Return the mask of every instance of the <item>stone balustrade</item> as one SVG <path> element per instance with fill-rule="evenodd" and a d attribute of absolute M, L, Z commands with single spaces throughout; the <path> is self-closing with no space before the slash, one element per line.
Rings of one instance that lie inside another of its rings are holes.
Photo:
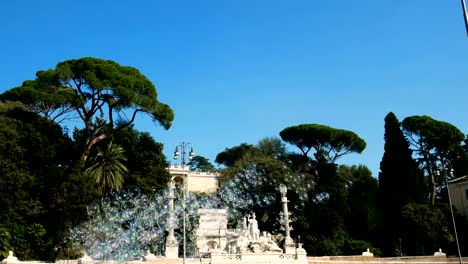
<path fill-rule="evenodd" d="M 186 259 L 186 264 L 244 264 L 284 264 L 288 263 L 307 264 L 362 264 L 360 263 L 369 264 L 452 264 L 459 263 L 459 259 L 454 257 L 448 257 L 440 255 L 432 256 L 418 256 L 404 257 L 382 258 L 371 256 L 362 255 L 350 256 L 334 256 L 312 257 L 306 257 L 299 249 L 295 255 L 270 252 L 267 254 L 257 254 L 253 253 L 237 254 L 229 254 L 213 252 L 209 258 L 190 258 Z M 159 256 L 149 254 L 140 260 L 136 261 L 117 262 L 113 261 L 95 261 L 86 256 L 77 260 L 59 260 L 54 263 L 58 264 L 88 264 L 92 263 L 109 264 L 181 264 L 183 259 L 169 259 Z M 2 261 L 2 264 L 51 264 L 47 262 L 35 261 L 22 261 L 13 256 L 12 251 L 9 256 Z M 468 264 L 468 258 L 462 258 L 462 263 Z"/>

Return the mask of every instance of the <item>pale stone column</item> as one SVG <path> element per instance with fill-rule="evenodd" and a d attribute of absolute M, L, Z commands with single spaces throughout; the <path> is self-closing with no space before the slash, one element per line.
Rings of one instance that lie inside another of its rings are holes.
<path fill-rule="evenodd" d="M 178 257 L 178 243 L 174 235 L 174 229 L 175 228 L 171 227 L 166 231 L 168 231 L 168 235 L 166 239 L 166 246 L 165 255 L 167 259 L 177 259 Z M 175 185 L 173 181 L 170 181 L 168 190 L 169 208 L 169 216 L 171 220 L 173 220 L 174 210 L 174 191 Z"/>
<path fill-rule="evenodd" d="M 288 202 L 289 202 L 286 195 L 287 193 L 287 188 L 284 184 L 280 184 L 279 189 L 281 196 L 282 207 L 284 216 L 285 239 L 284 249 L 286 254 L 292 254 L 296 253 L 295 244 L 291 237 L 290 236 L 289 213 L 288 208 Z"/>

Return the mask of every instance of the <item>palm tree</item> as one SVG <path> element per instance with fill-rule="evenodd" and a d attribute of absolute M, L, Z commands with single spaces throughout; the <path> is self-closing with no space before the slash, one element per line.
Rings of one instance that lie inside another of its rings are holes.
<path fill-rule="evenodd" d="M 101 195 L 109 192 L 114 189 L 118 189 L 122 188 L 124 174 L 128 172 L 127 167 L 121 161 L 128 161 L 124 154 L 124 150 L 121 146 L 113 144 L 114 143 L 110 142 L 107 147 L 107 148 L 104 152 L 99 148 L 96 156 L 91 159 L 91 163 L 92 165 L 85 170 L 85 173 L 94 178 L 98 189 Z"/>

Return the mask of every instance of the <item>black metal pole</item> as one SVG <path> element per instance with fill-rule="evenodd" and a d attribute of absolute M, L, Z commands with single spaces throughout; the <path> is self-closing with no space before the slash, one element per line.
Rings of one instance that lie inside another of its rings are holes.
<path fill-rule="evenodd" d="M 462 264 L 462 261 L 460 248 L 459 244 L 458 237 L 454 215 L 452 205 L 450 191 L 448 185 L 448 178 L 446 174 L 445 176 L 445 181 L 448 195 L 449 203 L 451 214 L 453 225 L 455 237 L 456 242 L 457 246 L 458 253 L 459 263 Z"/>
<path fill-rule="evenodd" d="M 462 8 L 464 19 L 465 27 L 467 35 L 468 35 L 468 15 L 467 13 L 465 0 L 461 0 Z"/>

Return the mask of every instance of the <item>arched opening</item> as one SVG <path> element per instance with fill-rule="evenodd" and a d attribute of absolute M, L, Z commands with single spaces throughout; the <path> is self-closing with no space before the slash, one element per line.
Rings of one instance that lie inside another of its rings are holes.
<path fill-rule="evenodd" d="M 184 180 L 182 176 L 175 176 L 173 180 L 175 184 L 176 185 L 180 185 L 182 186 L 184 182 Z"/>
<path fill-rule="evenodd" d="M 207 243 L 208 251 L 210 251 L 217 250 L 219 247 L 218 243 L 215 241 L 208 241 Z"/>

